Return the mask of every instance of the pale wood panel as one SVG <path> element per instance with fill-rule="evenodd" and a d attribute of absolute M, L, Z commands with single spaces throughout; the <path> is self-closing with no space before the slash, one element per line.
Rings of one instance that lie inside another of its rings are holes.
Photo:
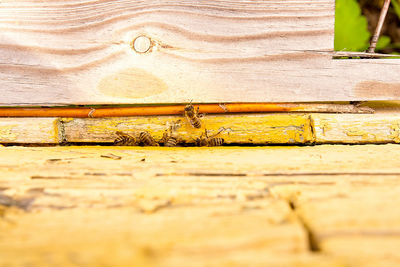
<path fill-rule="evenodd" d="M 27 118 L 0 118 L 0 143 L 60 143 L 60 134 L 58 120 L 57 118 L 37 118 L 33 119 Z"/>
<path fill-rule="evenodd" d="M 231 143 L 274 144 L 282 144 L 309 143 L 313 141 L 313 137 L 310 122 L 309 115 L 281 114 L 248 115 L 207 115 L 201 119 L 202 123 L 202 128 L 196 129 L 188 122 L 184 116 L 157 116 L 137 117 L 121 118 L 71 119 L 63 119 L 64 139 L 68 142 L 112 142 L 116 139 L 115 131 L 121 131 L 136 136 L 143 130 L 149 131 L 154 137 L 156 141 L 160 141 L 166 129 L 176 121 L 181 120 L 181 126 L 177 132 L 184 143 L 192 143 L 207 129 L 210 135 L 217 133 L 220 129 L 225 128 L 218 137 L 224 138 L 227 144 Z"/>
<path fill-rule="evenodd" d="M 359 114 L 356 116 L 349 116 L 345 114 L 313 114 L 312 116 L 315 139 L 315 143 L 400 143 L 400 116 L 398 112 L 390 112 L 392 113 L 372 114 Z"/>
<path fill-rule="evenodd" d="M 331 55 L 318 52 L 333 50 L 334 10 L 334 0 L 298 1 L 200 1 L 39 1 L 6 1 L 1 2 L 0 17 L 0 87 L 2 91 L 0 105 L 20 104 L 117 103 L 158 103 L 175 102 L 262 101 L 291 101 L 348 99 L 352 97 L 353 88 L 340 88 L 350 80 L 344 80 L 335 86 L 324 80 L 327 75 L 331 81 L 337 81 L 341 73 L 336 71 L 330 60 Z M 136 53 L 131 47 L 133 39 L 143 35 L 150 38 L 152 46 L 148 53 Z M 383 82 L 396 82 L 395 78 L 379 78 Z"/>
<path fill-rule="evenodd" d="M 184 102 L 216 102 L 307 101 L 400 99 L 399 60 L 333 60 L 334 10 L 334 0 L 295 1 L 291 0 L 266 1 L 218 0 L 196 1 L 104 1 L 20 1 L 2 0 L 0 18 L 0 105 L 47 104 L 177 103 Z M 140 45 L 132 46 L 134 40 L 141 35 L 147 37 L 150 45 L 149 49 Z M 132 47 L 141 47 L 140 51 L 147 53 L 136 52 Z"/>

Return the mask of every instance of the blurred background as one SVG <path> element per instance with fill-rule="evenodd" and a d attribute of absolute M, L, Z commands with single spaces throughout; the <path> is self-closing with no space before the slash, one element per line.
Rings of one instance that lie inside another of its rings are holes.
<path fill-rule="evenodd" d="M 336 0 L 335 37 L 335 51 L 364 51 L 368 48 L 370 39 L 371 38 L 376 27 L 384 0 Z M 391 4 L 387 15 L 385 21 L 380 38 L 377 45 L 376 52 L 378 53 L 393 54 L 400 54 L 400 0 L 391 0 Z"/>

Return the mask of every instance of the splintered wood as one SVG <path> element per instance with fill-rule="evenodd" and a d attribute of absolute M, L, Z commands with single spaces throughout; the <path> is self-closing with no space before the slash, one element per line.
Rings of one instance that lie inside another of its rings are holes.
<path fill-rule="evenodd" d="M 4 147 L 0 149 L 0 266 L 68 266 L 75 265 L 98 266 L 326 266 L 334 267 L 383 266 L 398 266 L 400 262 L 398 254 L 400 217 L 397 208 L 400 204 L 400 167 L 398 163 L 400 147 L 396 145 L 334 146 L 324 145 L 311 147 L 193 148 L 81 147 Z"/>
<path fill-rule="evenodd" d="M 189 101 L 214 103 L 223 102 L 284 102 L 317 101 L 380 100 L 398 99 L 400 95 L 400 61 L 395 59 L 333 60 L 335 0 L 298 1 L 294 0 L 260 1 L 231 0 L 227 1 L 207 0 L 172 1 L 168 0 L 130 1 L 80 1 L 70 0 L 58 1 L 2 0 L 0 11 L 0 85 L 0 105 L 107 104 L 130 103 L 180 103 Z"/>

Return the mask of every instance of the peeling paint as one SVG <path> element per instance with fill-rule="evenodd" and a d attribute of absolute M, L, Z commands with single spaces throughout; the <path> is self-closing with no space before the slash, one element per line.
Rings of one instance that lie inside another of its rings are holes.
<path fill-rule="evenodd" d="M 396 124 L 392 124 L 391 127 L 390 125 L 391 129 L 389 137 L 393 139 L 392 140 L 396 143 L 400 143 L 400 124 L 398 123 Z"/>
<path fill-rule="evenodd" d="M 142 130 L 149 131 L 156 140 L 160 140 L 169 123 L 179 120 L 181 120 L 181 126 L 177 131 L 183 141 L 191 143 L 206 129 L 211 132 L 216 132 L 222 127 L 229 128 L 229 131 L 224 131 L 218 136 L 225 139 L 225 143 L 248 143 L 250 139 L 252 144 L 256 144 L 277 143 L 275 144 L 294 143 L 304 143 L 313 140 L 309 117 L 305 115 L 271 114 L 261 114 L 251 115 L 226 115 L 222 116 L 210 115 L 206 115 L 202 120 L 204 126 L 200 129 L 196 129 L 191 126 L 183 116 L 160 116 L 117 118 L 87 119 L 75 119 L 65 124 L 66 135 L 69 142 L 111 142 L 115 138 L 113 133 L 118 130 L 123 131 L 130 134 L 134 134 Z"/>

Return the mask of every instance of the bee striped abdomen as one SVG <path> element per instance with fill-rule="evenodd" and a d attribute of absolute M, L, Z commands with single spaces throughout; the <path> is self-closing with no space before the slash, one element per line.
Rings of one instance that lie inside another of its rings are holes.
<path fill-rule="evenodd" d="M 208 143 L 208 146 L 219 146 L 223 145 L 224 141 L 224 139 L 222 138 L 211 138 Z"/>
<path fill-rule="evenodd" d="M 139 135 L 139 141 L 143 144 L 147 146 L 159 146 L 159 145 L 150 134 L 146 131 L 141 131 Z"/>
<path fill-rule="evenodd" d="M 118 136 L 114 141 L 114 145 L 123 146 L 133 146 L 137 145 L 137 143 L 136 138 L 128 134 L 122 133 L 124 132 L 117 131 L 116 134 Z"/>
<path fill-rule="evenodd" d="M 201 128 L 201 122 L 199 118 L 195 117 L 194 116 L 191 120 L 191 125 L 192 123 L 193 127 L 197 128 Z"/>
<path fill-rule="evenodd" d="M 184 110 L 185 114 L 186 117 L 191 124 L 194 128 L 201 128 L 201 121 L 198 116 L 198 112 L 195 111 L 193 106 L 194 105 L 190 104 L 186 106 Z"/>
<path fill-rule="evenodd" d="M 169 137 L 165 143 L 165 145 L 163 146 L 169 147 L 173 147 L 177 146 L 177 139 L 174 137 Z"/>

